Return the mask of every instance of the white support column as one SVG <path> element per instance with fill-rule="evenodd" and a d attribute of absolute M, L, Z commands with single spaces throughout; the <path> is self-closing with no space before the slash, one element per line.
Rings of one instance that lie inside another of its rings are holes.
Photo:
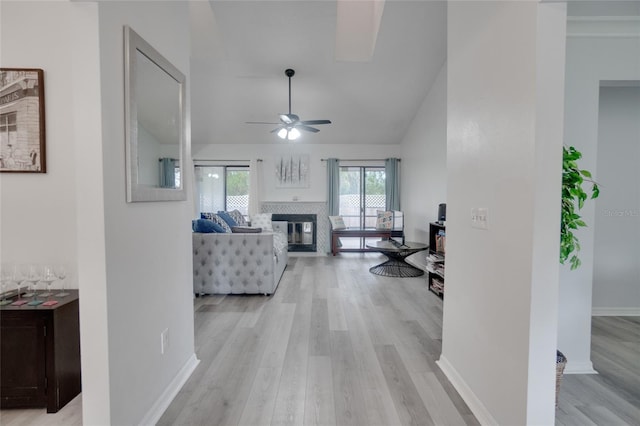
<path fill-rule="evenodd" d="M 554 424 L 555 361 L 557 318 L 559 223 L 564 55 L 566 8 L 564 4 L 542 4 L 536 1 L 518 2 L 469 2 L 448 2 L 448 71 L 447 94 L 448 112 L 447 181 L 447 284 L 444 302 L 443 349 L 439 364 L 465 399 L 482 424 Z M 471 209 L 487 208 L 487 230 L 472 227 Z"/>

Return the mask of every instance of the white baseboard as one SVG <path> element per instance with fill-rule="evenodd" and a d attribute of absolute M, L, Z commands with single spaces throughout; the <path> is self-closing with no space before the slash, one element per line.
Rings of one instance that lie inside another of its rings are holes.
<path fill-rule="evenodd" d="M 157 424 L 159 420 L 182 387 L 191 375 L 200 362 L 194 353 L 187 361 L 150 409 L 140 422 L 139 425 L 144 426 Z"/>
<path fill-rule="evenodd" d="M 564 370 L 564 374 L 599 374 L 595 369 L 594 371 L 593 365 L 591 361 L 581 362 L 572 362 L 568 360 Z"/>
<path fill-rule="evenodd" d="M 437 364 L 466 403 L 481 425 L 493 426 L 497 426 L 498 423 L 484 405 L 465 382 L 457 371 L 444 356 L 441 355 L 439 360 L 435 362 Z"/>
<path fill-rule="evenodd" d="M 592 316 L 640 316 L 640 307 L 592 307 Z"/>

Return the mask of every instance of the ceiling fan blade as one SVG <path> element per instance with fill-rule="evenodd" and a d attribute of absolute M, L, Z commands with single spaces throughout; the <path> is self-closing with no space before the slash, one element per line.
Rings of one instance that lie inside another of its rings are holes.
<path fill-rule="evenodd" d="M 284 127 L 279 126 L 281 127 L 276 127 L 276 128 L 270 131 L 270 133 L 274 133 L 277 132 L 283 128 Z"/>
<path fill-rule="evenodd" d="M 331 121 L 329 120 L 306 120 L 299 122 L 304 125 L 316 125 L 327 124 L 331 124 Z"/>
<path fill-rule="evenodd" d="M 289 117 L 287 114 L 279 114 L 279 117 L 282 123 L 289 124 L 290 124 L 293 122 Z"/>
<path fill-rule="evenodd" d="M 320 132 L 318 131 L 320 130 L 309 126 L 303 125 L 296 125 L 295 127 L 302 130 L 314 133 Z"/>
<path fill-rule="evenodd" d="M 299 121 L 299 117 L 297 115 L 293 114 L 279 114 L 279 117 L 282 122 L 286 124 L 291 124 L 295 122 Z"/>
<path fill-rule="evenodd" d="M 245 124 L 266 124 L 277 125 L 281 123 L 267 122 L 245 122 Z"/>

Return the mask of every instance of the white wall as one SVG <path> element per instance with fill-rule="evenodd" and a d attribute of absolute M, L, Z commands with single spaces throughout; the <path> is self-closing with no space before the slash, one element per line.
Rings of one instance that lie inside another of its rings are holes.
<path fill-rule="evenodd" d="M 566 12 L 566 5 L 531 2 L 470 2 L 448 2 L 447 109 L 447 268 L 444 304 L 442 355 L 438 363 L 482 424 L 554 424 L 554 411 L 558 246 L 562 119 L 562 96 L 563 46 Z M 471 228 L 470 212 L 473 207 L 488 207 L 488 230 Z"/>
<path fill-rule="evenodd" d="M 400 145 L 369 145 L 365 144 L 349 145 L 306 144 L 300 143 L 276 142 L 276 143 L 231 145 L 227 144 L 193 144 L 192 149 L 192 157 L 196 160 L 246 160 L 247 165 L 250 159 L 258 158 L 262 159 L 261 194 L 262 201 L 293 201 L 295 196 L 299 202 L 326 202 L 326 163 L 320 160 L 328 158 L 349 159 L 384 159 L 390 157 L 400 157 Z M 308 188 L 276 188 L 275 166 L 281 157 L 304 154 L 309 155 L 310 167 L 310 184 Z"/>
<path fill-rule="evenodd" d="M 593 305 L 594 313 L 618 315 L 629 314 L 640 315 L 640 170 L 637 166 L 640 162 L 640 86 L 630 87 L 602 87 L 600 91 L 597 160 L 598 182 L 603 188 L 602 194 L 596 201 L 594 249 Z"/>
<path fill-rule="evenodd" d="M 588 35 L 600 27 L 597 18 L 592 27 L 572 29 L 573 22 L 569 21 L 567 43 L 565 107 L 565 144 L 574 146 L 584 154 L 579 166 L 590 171 L 598 181 L 597 163 L 599 92 L 600 80 L 640 80 L 640 37 L 631 37 L 619 34 L 615 30 L 617 24 L 622 27 L 625 34 L 629 28 L 622 26 L 623 22 L 602 21 L 610 32 L 598 36 Z M 568 358 L 565 373 L 588 373 L 594 371 L 590 357 L 593 266 L 594 230 L 596 202 L 586 202 L 581 214 L 588 226 L 577 233 L 581 246 L 580 257 L 583 265 L 576 270 L 571 271 L 568 266 L 561 268 L 560 279 L 560 299 L 558 341 L 558 346 Z"/>
<path fill-rule="evenodd" d="M 80 299 L 83 405 L 83 419 L 86 424 L 109 424 L 110 415 L 106 296 L 104 265 L 104 231 L 101 164 L 98 50 L 97 35 L 97 7 L 88 3 L 71 5 L 67 2 L 4 2 L 0 3 L 1 27 L 1 64 L 7 67 L 32 67 L 44 69 L 47 166 L 47 174 L 20 175 L 4 174 L 0 176 L 2 261 L 67 263 L 70 273 L 68 285 L 80 288 Z"/>
<path fill-rule="evenodd" d="M 100 2 L 99 7 L 99 22 L 102 105 L 102 141 L 104 184 L 106 265 L 109 338 L 110 406 L 111 424 L 135 424 L 148 419 L 149 411 L 184 365 L 188 364 L 194 353 L 191 246 L 191 196 L 192 182 L 188 182 L 189 201 L 178 202 L 126 203 L 125 190 L 123 60 L 123 25 L 129 25 L 189 78 L 189 47 L 188 4 L 184 2 L 159 2 Z M 166 327 L 169 331 L 169 347 L 163 356 L 160 352 L 160 334 Z"/>
<path fill-rule="evenodd" d="M 67 286 L 77 288 L 77 272 L 75 165 L 74 117 L 70 104 L 74 86 L 69 76 L 72 72 L 71 61 L 72 51 L 68 48 L 71 38 L 70 22 L 67 5 L 2 1 L 0 5 L 1 10 L 0 41 L 0 63 L 2 67 L 27 68 L 40 68 L 44 69 L 47 174 L 0 173 L 0 255 L 2 262 L 29 262 L 66 264 L 69 271 Z M 34 8 L 39 8 L 40 13 L 33 13 Z"/>
<path fill-rule="evenodd" d="M 447 68 L 444 64 L 411 124 L 402 142 L 402 177 L 401 192 L 402 206 L 405 216 L 405 234 L 408 240 L 413 241 L 428 242 L 429 223 L 437 220 L 438 207 L 439 203 L 446 203 L 447 177 L 446 149 L 447 137 L 446 133 L 447 85 Z"/>
<path fill-rule="evenodd" d="M 190 222 L 191 202 L 126 204 L 125 199 L 123 65 L 123 24 L 129 24 L 189 76 L 189 44 L 187 4 L 176 2 L 122 2 L 107 4 L 56 2 L 1 2 L 2 67 L 39 67 L 45 70 L 47 145 L 47 174 L 1 174 L 2 261 L 68 262 L 79 285 L 83 390 L 83 422 L 87 424 L 136 424 L 144 421 L 151 422 L 160 409 L 161 394 L 194 358 Z M 169 328 L 170 346 L 164 356 L 160 355 L 159 335 L 164 328 Z"/>

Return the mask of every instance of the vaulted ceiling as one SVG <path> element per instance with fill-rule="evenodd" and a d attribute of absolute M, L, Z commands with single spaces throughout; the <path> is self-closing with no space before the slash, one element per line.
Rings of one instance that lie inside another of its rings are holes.
<path fill-rule="evenodd" d="M 294 68 L 296 73 L 292 80 L 292 111 L 303 119 L 330 119 L 333 124 L 318 126 L 320 133 L 304 133 L 298 143 L 327 144 L 395 144 L 400 142 L 446 58 L 446 3 L 442 1 L 308 1 L 216 1 L 194 2 L 190 5 L 192 40 L 190 89 L 192 113 L 192 143 L 200 144 L 286 143 L 270 132 L 276 125 L 245 124 L 246 121 L 278 122 L 278 113 L 286 113 L 288 109 L 288 80 L 284 73 L 285 68 Z M 359 3 L 360 9 L 349 7 Z"/>

